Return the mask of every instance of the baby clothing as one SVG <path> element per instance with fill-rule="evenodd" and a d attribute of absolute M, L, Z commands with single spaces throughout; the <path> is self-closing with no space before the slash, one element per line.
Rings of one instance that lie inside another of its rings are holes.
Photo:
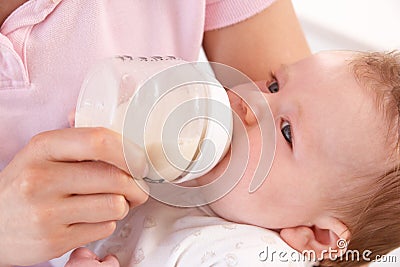
<path fill-rule="evenodd" d="M 196 208 L 182 208 L 169 206 L 151 198 L 148 202 L 132 210 L 125 219 L 119 222 L 116 230 L 113 235 L 103 240 L 89 244 L 89 248 L 102 258 L 109 254 L 116 255 L 122 267 L 138 267 L 161 266 L 165 267 L 188 266 L 208 267 L 213 266 L 227 267 L 236 266 L 280 266 L 291 267 L 310 266 L 307 262 L 302 260 L 301 254 L 292 249 L 282 241 L 276 232 L 254 226 L 232 223 L 217 217 L 208 206 Z M 67 255 L 51 262 L 56 266 L 62 266 L 68 259 Z"/>

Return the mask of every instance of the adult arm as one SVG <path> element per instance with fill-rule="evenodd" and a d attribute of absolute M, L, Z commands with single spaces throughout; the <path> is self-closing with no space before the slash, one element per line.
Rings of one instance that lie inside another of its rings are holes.
<path fill-rule="evenodd" d="M 270 78 L 271 71 L 276 70 L 281 64 L 289 64 L 309 55 L 310 51 L 294 10 L 293 6 L 290 0 L 278 0 L 261 12 L 248 19 L 233 25 L 219 29 L 205 32 L 203 46 L 208 59 L 212 61 L 226 64 L 235 68 L 246 74 L 253 80 L 264 80 Z"/>

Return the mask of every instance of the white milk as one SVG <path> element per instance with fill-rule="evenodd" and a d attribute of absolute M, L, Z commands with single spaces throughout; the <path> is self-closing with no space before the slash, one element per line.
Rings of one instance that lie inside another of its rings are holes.
<path fill-rule="evenodd" d="M 225 153 L 230 140 L 230 135 L 220 135 L 221 130 L 216 130 L 214 125 L 210 126 L 210 121 L 204 118 L 215 112 L 208 103 L 199 100 L 209 99 L 221 101 L 224 105 L 229 106 L 229 102 L 224 89 L 219 85 L 215 78 L 205 80 L 205 76 L 202 69 L 198 69 L 193 65 L 187 64 L 183 61 L 169 57 L 162 57 L 133 59 L 124 56 L 107 60 L 92 70 L 88 75 L 82 87 L 77 106 L 75 121 L 77 127 L 106 127 L 122 134 L 132 142 L 144 145 L 150 167 L 148 178 L 158 181 L 162 180 L 173 181 L 177 180 L 184 181 L 183 176 L 187 175 L 186 170 L 196 163 L 200 153 L 199 146 L 204 138 L 211 133 L 218 149 L 216 156 L 212 155 L 213 160 L 219 161 Z M 161 79 L 154 78 L 148 87 L 141 87 L 148 78 L 172 66 L 178 66 L 179 64 L 188 66 L 188 68 L 177 68 L 176 72 L 170 72 Z M 125 122 L 128 110 L 136 113 L 130 118 L 141 118 L 140 122 L 133 121 Z M 133 137 L 125 134 L 132 133 L 135 137 L 135 131 L 144 131 L 142 135 L 145 140 L 137 140 Z M 153 106 L 150 110 L 142 108 L 144 101 Z M 211 162 L 207 166 L 213 167 L 218 162 Z M 228 118 L 232 115 L 228 113 Z"/>

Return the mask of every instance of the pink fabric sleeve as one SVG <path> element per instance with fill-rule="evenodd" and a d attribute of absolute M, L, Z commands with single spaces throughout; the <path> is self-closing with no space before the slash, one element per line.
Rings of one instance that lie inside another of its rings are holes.
<path fill-rule="evenodd" d="M 242 21 L 260 12 L 270 6 L 275 0 L 212 0 L 207 0 L 206 9 L 206 13 L 204 30 L 206 31 L 213 30 L 225 27 Z"/>

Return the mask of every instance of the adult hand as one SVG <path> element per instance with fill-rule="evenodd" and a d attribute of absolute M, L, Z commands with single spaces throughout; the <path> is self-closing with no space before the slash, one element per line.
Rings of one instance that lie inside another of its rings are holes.
<path fill-rule="evenodd" d="M 65 266 L 66 267 L 118 267 L 120 266 L 118 260 L 113 256 L 109 255 L 104 258 L 100 260 L 95 254 L 88 249 L 86 248 L 77 248 L 71 255 L 69 260 Z"/>
<path fill-rule="evenodd" d="M 134 207 L 146 201 L 148 197 L 130 175 L 124 159 L 122 139 L 118 133 L 102 128 L 77 128 L 58 130 L 42 133 L 34 137 L 26 147 L 22 149 L 0 174 L 0 266 L 17 265 L 32 265 L 61 255 L 71 249 L 108 236 L 115 230 L 116 221 L 125 217 L 130 207 Z M 130 148 L 125 147 L 125 151 L 132 153 L 136 159 L 135 169 L 131 170 L 135 178 L 143 178 L 147 168 L 144 151 L 132 143 Z"/>

